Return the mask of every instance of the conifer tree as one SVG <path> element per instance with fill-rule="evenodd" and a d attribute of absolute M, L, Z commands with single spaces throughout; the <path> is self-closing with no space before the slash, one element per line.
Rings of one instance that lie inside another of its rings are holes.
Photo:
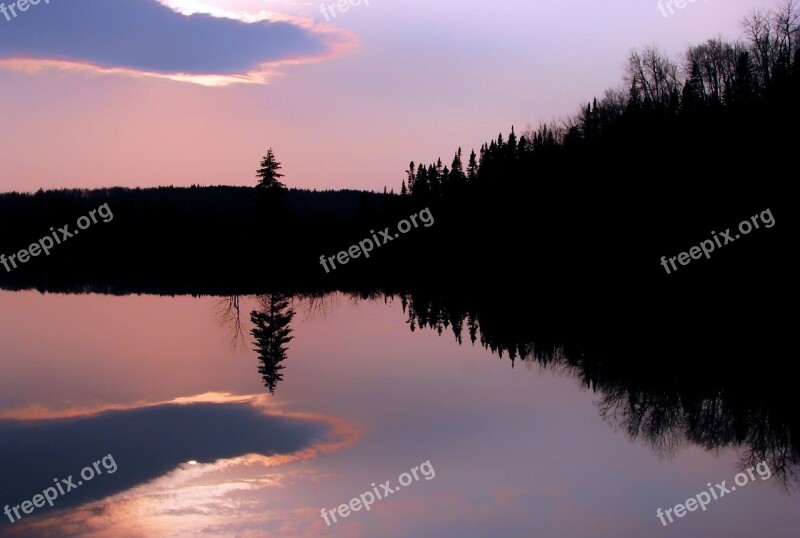
<path fill-rule="evenodd" d="M 285 185 L 279 181 L 279 178 L 284 177 L 284 174 L 278 172 L 281 168 L 281 164 L 276 159 L 272 149 L 270 148 L 267 154 L 262 160 L 259 169 L 256 174 L 259 180 L 255 188 L 267 191 L 282 191 L 286 189 Z"/>

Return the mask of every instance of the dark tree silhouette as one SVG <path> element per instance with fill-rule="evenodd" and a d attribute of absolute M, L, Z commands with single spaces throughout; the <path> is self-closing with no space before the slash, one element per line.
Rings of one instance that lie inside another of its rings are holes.
<path fill-rule="evenodd" d="M 278 172 L 281 168 L 281 164 L 276 159 L 272 149 L 270 148 L 267 154 L 262 160 L 259 169 L 256 174 L 259 179 L 256 188 L 268 191 L 282 191 L 286 189 L 285 185 L 278 180 L 285 175 Z"/>
<path fill-rule="evenodd" d="M 286 346 L 293 338 L 290 334 L 292 330 L 289 326 L 295 314 L 294 310 L 289 307 L 289 298 L 282 294 L 274 293 L 269 295 L 260 297 L 261 310 L 251 312 L 251 321 L 255 326 L 251 333 L 255 340 L 255 346 L 254 350 L 258 352 L 260 362 L 259 373 L 262 374 L 263 380 L 270 393 L 274 393 L 277 383 L 283 379 L 281 371 L 285 367 L 281 364 L 287 357 Z"/>
<path fill-rule="evenodd" d="M 560 122 L 545 123 L 535 130 L 530 127 L 519 140 L 513 127 L 506 140 L 503 134 L 480 147 L 479 159 L 472 151 L 464 175 L 460 152 L 455 157 L 449 174 L 444 172 L 440 159 L 430 165 L 420 163 L 414 182 L 406 185 L 415 202 L 461 204 L 466 194 L 479 202 L 474 205 L 484 211 L 490 199 L 498 199 L 506 212 L 515 200 L 533 199 L 538 193 L 527 187 L 542 185 L 550 175 L 598 177 L 606 173 L 628 176 L 627 170 L 641 169 L 653 179 L 660 175 L 684 180 L 687 169 L 699 174 L 698 158 L 726 165 L 728 155 L 740 155 L 756 167 L 779 162 L 777 155 L 791 153 L 796 136 L 784 130 L 797 116 L 796 98 L 800 84 L 800 40 L 800 0 L 783 0 L 776 10 L 758 11 L 742 21 L 746 39 L 728 42 L 718 37 L 688 48 L 681 62 L 675 62 L 654 46 L 631 52 L 626 62 L 623 86 L 581 105 L 577 114 Z M 704 152 L 684 151 L 665 160 L 662 151 L 654 148 L 673 144 L 674 140 L 682 140 L 681 147 L 703 146 Z M 770 146 L 753 137 L 754 133 L 787 133 L 770 138 Z M 717 175 L 738 175 L 743 171 L 741 164 L 730 170 L 715 169 Z M 457 188 L 463 177 L 470 189 Z M 654 161 L 668 166 L 651 167 Z"/>
<path fill-rule="evenodd" d="M 240 295 L 234 294 L 220 299 L 218 303 L 218 318 L 220 326 L 229 328 L 231 335 L 231 344 L 236 348 L 240 343 L 244 345 L 244 335 L 242 331 L 240 303 Z"/>

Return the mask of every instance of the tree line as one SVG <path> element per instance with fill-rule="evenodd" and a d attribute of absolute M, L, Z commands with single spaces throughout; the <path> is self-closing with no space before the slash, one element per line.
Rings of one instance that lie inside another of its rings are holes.
<path fill-rule="evenodd" d="M 425 202 L 445 198 L 484 185 L 501 186 L 515 179 L 525 179 L 544 160 L 567 156 L 573 159 L 628 142 L 640 140 L 655 129 L 665 127 L 674 134 L 703 128 L 709 138 L 717 133 L 710 125 L 721 127 L 736 124 L 736 130 L 751 136 L 761 136 L 763 132 L 746 130 L 748 126 L 763 129 L 764 120 L 795 111 L 800 79 L 800 49 L 798 45 L 798 28 L 800 24 L 800 1 L 785 0 L 776 10 L 756 11 L 742 21 L 743 36 L 733 42 L 715 38 L 686 49 L 679 61 L 675 61 L 655 46 L 633 51 L 627 59 L 623 84 L 617 88 L 606 90 L 603 96 L 581 106 L 576 114 L 560 122 L 547 122 L 536 128 L 530 126 L 519 135 L 513 127 L 507 138 L 501 133 L 496 139 L 482 145 L 477 153 L 472 149 L 466 163 L 461 147 L 456 151 L 449 167 L 439 158 L 435 163 L 427 164 L 411 162 L 401 185 L 400 194 Z M 783 125 L 790 123 L 790 116 L 783 116 Z"/>

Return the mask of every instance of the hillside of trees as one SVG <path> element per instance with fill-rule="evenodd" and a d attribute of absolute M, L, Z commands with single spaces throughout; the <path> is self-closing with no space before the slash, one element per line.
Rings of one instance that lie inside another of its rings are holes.
<path fill-rule="evenodd" d="M 277 289 L 441 289 L 530 287 L 545 305 L 569 310 L 578 305 L 596 310 L 613 300 L 631 310 L 699 293 L 724 305 L 734 299 L 726 290 L 747 279 L 749 299 L 736 294 L 736 300 L 755 302 L 760 293 L 778 293 L 791 266 L 788 247 L 796 212 L 789 206 L 796 163 L 800 55 L 797 44 L 798 8 L 789 0 L 779 10 L 754 14 L 743 23 L 744 37 L 735 43 L 714 39 L 688 49 L 679 63 L 652 47 L 630 53 L 623 85 L 581 107 L 579 113 L 566 121 L 500 136 L 467 155 L 459 149 L 450 163 L 410 164 L 396 195 L 388 193 L 284 191 L 274 153 L 260 164 L 261 188 L 209 187 L 44 192 L 0 195 L 0 252 L 12 253 L 45 235 L 50 227 L 65 224 L 106 202 L 116 217 L 10 273 L 0 270 L 0 286 L 58 291 L 96 290 L 117 292 L 155 290 L 168 293 L 259 293 Z M 714 257 L 667 275 L 659 263 L 662 256 L 672 256 L 769 208 L 778 224 L 714 253 Z M 320 266 L 320 255 L 332 256 L 428 206 L 436 222 L 329 274 Z"/>
<path fill-rule="evenodd" d="M 580 107 L 579 113 L 560 123 L 552 122 L 517 133 L 514 129 L 504 138 L 503 133 L 467 156 L 458 148 L 448 168 L 441 159 L 428 165 L 411 163 L 400 191 L 423 203 L 459 196 L 471 191 L 501 191 L 539 181 L 560 171 L 560 179 L 588 179 L 587 174 L 612 168 L 619 176 L 649 180 L 660 177 L 704 181 L 703 172 L 717 170 L 759 171 L 773 163 L 758 161 L 763 153 L 774 153 L 779 164 L 783 166 L 796 148 L 800 68 L 798 43 L 800 23 L 800 2 L 786 0 L 777 11 L 757 11 L 742 22 L 744 38 L 731 42 L 716 38 L 689 48 L 678 63 L 653 46 L 632 52 L 627 60 L 623 85 Z M 648 166 L 636 166 L 654 157 Z M 733 179 L 749 179 L 744 173 Z"/>

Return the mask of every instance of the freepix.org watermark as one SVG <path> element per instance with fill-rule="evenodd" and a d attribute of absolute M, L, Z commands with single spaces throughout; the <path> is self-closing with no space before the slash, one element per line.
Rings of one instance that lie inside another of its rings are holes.
<path fill-rule="evenodd" d="M 7 256 L 0 252 L 0 262 L 8 273 L 13 269 L 17 268 L 17 261 L 21 264 L 27 263 L 33 257 L 38 257 L 43 251 L 47 257 L 50 255 L 50 251 L 56 244 L 60 244 L 70 238 L 79 233 L 79 231 L 87 229 L 94 223 L 98 223 L 97 214 L 101 217 L 104 223 L 111 222 L 114 217 L 107 203 L 105 203 L 95 210 L 90 211 L 88 216 L 81 216 L 77 221 L 78 230 L 71 232 L 68 224 L 56 230 L 51 226 L 52 237 L 49 235 L 45 236 L 36 243 L 31 244 L 27 249 L 22 249 L 18 253 Z"/>
<path fill-rule="evenodd" d="M 657 517 L 661 522 L 663 527 L 668 525 L 665 516 L 669 521 L 669 523 L 673 523 L 672 512 L 677 518 L 682 518 L 689 512 L 696 511 L 698 507 L 706 512 L 708 504 L 736 491 L 737 486 L 742 487 L 746 485 L 751 481 L 755 481 L 756 477 L 753 471 L 757 471 L 762 481 L 770 478 L 773 474 L 765 460 L 753 467 L 749 467 L 745 472 L 741 472 L 736 475 L 734 479 L 735 485 L 727 487 L 725 480 L 714 486 L 709 482 L 707 485 L 709 491 L 703 491 L 685 501 L 685 503 L 677 505 L 664 511 L 660 507 L 656 513 Z"/>
<path fill-rule="evenodd" d="M 688 253 L 683 252 L 668 259 L 664 256 L 661 259 L 661 264 L 668 274 L 678 269 L 675 263 L 676 258 L 680 265 L 688 265 L 692 260 L 696 260 L 704 256 L 708 259 L 713 251 L 737 240 L 753 231 L 760 228 L 759 218 L 766 228 L 772 228 L 775 224 L 775 220 L 769 207 L 758 215 L 752 216 L 749 220 L 745 220 L 740 223 L 738 228 L 739 232 L 732 236 L 730 227 L 718 235 L 715 231 L 711 232 L 713 238 L 702 241 L 699 246 L 695 246 L 689 249 Z M 669 269 L 671 264 L 672 271 Z"/>
<path fill-rule="evenodd" d="M 659 10 L 663 15 L 666 19 L 670 15 L 674 14 L 673 6 L 679 9 L 683 9 L 689 4 L 694 3 L 699 0 L 658 0 L 657 6 Z M 670 12 L 667 15 L 667 9 Z M 704 2 L 707 0 L 701 0 Z"/>
<path fill-rule="evenodd" d="M 321 516 L 325 521 L 328 526 L 337 522 L 337 514 L 342 518 L 346 518 L 353 512 L 360 511 L 363 507 L 367 511 L 371 511 L 371 505 L 378 500 L 382 500 L 398 491 L 403 487 L 409 486 L 416 481 L 420 481 L 420 474 L 427 480 L 432 480 L 436 474 L 432 465 L 429 460 L 413 468 L 409 472 L 405 472 L 398 477 L 399 486 L 395 488 L 391 488 L 391 479 L 380 485 L 380 489 L 375 483 L 371 483 L 373 490 L 362 493 L 359 497 L 355 497 L 346 504 L 343 504 L 334 509 L 328 510 L 324 508 L 321 511 Z M 332 522 L 328 519 L 330 515 Z"/>
<path fill-rule="evenodd" d="M 320 11 L 324 16 L 326 21 L 330 21 L 331 18 L 336 18 L 337 14 L 337 11 L 343 13 L 348 11 L 351 7 L 355 7 L 361 5 L 363 1 L 364 5 L 369 6 L 369 0 L 340 0 L 329 4 L 323 2 L 320 7 Z"/>
<path fill-rule="evenodd" d="M 412 229 L 412 223 L 414 228 L 419 227 L 416 219 L 418 215 L 425 228 L 434 225 L 434 220 L 428 207 L 416 214 L 411 215 L 408 220 L 402 220 L 398 223 L 397 228 L 400 232 L 392 235 L 388 226 L 380 233 L 380 237 L 376 234 L 374 230 L 370 230 L 372 237 L 360 241 L 358 245 L 351 245 L 348 250 L 339 252 L 336 256 L 325 257 L 324 255 L 320 256 L 320 263 L 328 274 L 330 271 L 327 264 L 329 261 L 333 270 L 337 269 L 334 260 L 338 261 L 341 265 L 345 265 L 352 259 L 358 258 L 363 254 L 365 258 L 369 258 L 370 254 L 375 247 L 379 247 L 399 238 L 400 234 L 404 234 L 408 232 Z"/>
<path fill-rule="evenodd" d="M 50 4 L 50 0 L 18 0 L 16 2 L 12 2 L 7 5 L 4 3 L 0 3 L 0 12 L 4 15 L 7 22 L 11 22 L 12 18 L 16 18 L 19 13 L 25 12 L 32 6 L 36 6 L 42 1 L 46 4 Z"/>
<path fill-rule="evenodd" d="M 80 477 L 84 480 L 78 480 L 77 485 L 73 479 L 73 475 L 69 475 L 66 479 L 62 479 L 54 478 L 55 487 L 49 487 L 43 490 L 41 494 L 34 495 L 31 500 L 26 500 L 19 504 L 12 507 L 6 505 L 3 512 L 8 516 L 9 520 L 13 523 L 25 516 L 19 514 L 20 509 L 26 515 L 30 514 L 37 508 L 41 508 L 47 503 L 50 507 L 54 507 L 54 501 L 61 495 L 63 495 L 91 480 L 96 476 L 102 475 L 101 462 L 108 474 L 114 474 L 118 468 L 116 463 L 112 455 L 109 454 L 100 460 L 95 461 L 92 465 L 84 467 L 80 473 Z"/>

